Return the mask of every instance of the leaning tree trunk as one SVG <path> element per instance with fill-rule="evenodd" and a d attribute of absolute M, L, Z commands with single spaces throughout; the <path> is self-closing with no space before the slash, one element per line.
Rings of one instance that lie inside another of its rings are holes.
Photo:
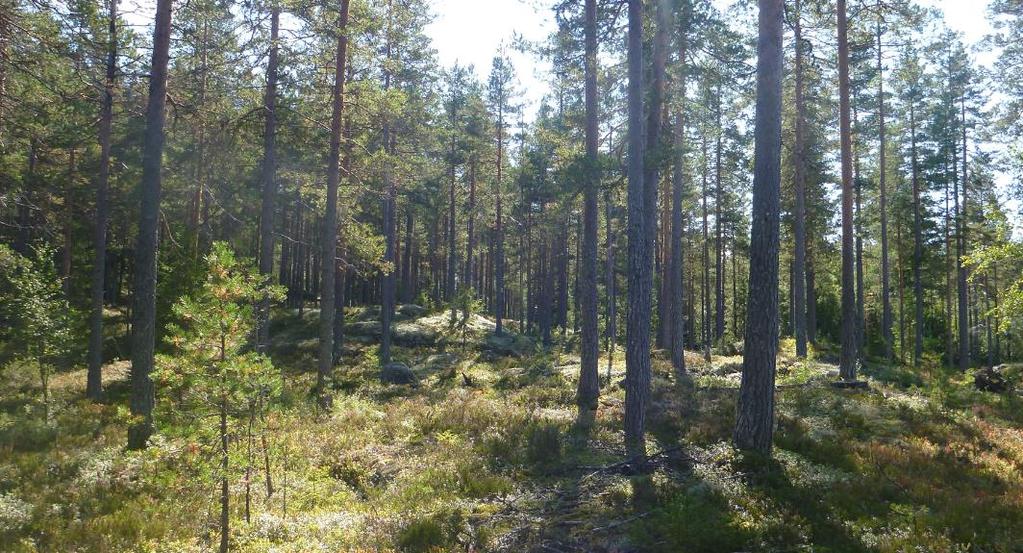
<path fill-rule="evenodd" d="M 140 185 L 141 206 L 138 237 L 135 251 L 131 363 L 131 387 L 130 410 L 136 421 L 128 430 L 128 448 L 141 449 L 145 447 L 152 432 L 152 412 L 155 400 L 153 383 L 150 376 L 153 369 L 156 331 L 156 296 L 157 257 L 162 158 L 165 139 L 164 127 L 171 24 L 171 0 L 157 0 L 143 155 L 142 179 Z"/>
<path fill-rule="evenodd" d="M 94 256 L 91 286 L 91 300 L 90 329 L 86 394 L 91 400 L 98 400 L 102 396 L 103 326 L 103 314 L 106 274 L 106 265 L 107 229 L 109 217 L 108 197 L 110 168 L 113 96 L 116 79 L 118 46 L 117 37 L 117 0 L 109 0 L 108 38 L 109 42 L 107 56 L 106 73 L 99 125 L 100 156 L 96 195 L 96 215 L 94 237 Z"/>
<path fill-rule="evenodd" d="M 782 86 L 783 49 L 782 44 L 783 0 L 760 0 L 755 131 L 755 155 L 750 258 L 750 271 L 742 379 L 739 392 L 734 442 L 737 448 L 770 452 L 773 434 L 776 357 L 778 342 L 778 275 Z"/>
<path fill-rule="evenodd" d="M 334 335 L 336 260 L 338 226 L 337 219 L 337 204 L 340 169 L 342 114 L 344 107 L 344 84 L 348 42 L 347 27 L 349 16 L 349 0 L 342 0 L 338 23 L 334 83 L 332 98 L 331 136 L 327 166 L 327 193 L 321 240 L 320 285 L 319 349 L 316 394 L 321 407 L 330 407 L 331 400 L 325 385 L 334 367 L 334 354 L 333 341 Z"/>
<path fill-rule="evenodd" d="M 276 128 L 277 122 L 276 103 L 278 74 L 279 32 L 280 8 L 276 5 L 271 8 L 271 23 L 270 46 L 267 67 L 267 81 L 264 100 L 265 121 L 264 126 L 264 154 L 261 170 L 262 192 L 262 202 L 259 226 L 259 271 L 265 278 L 269 279 L 273 269 L 273 258 L 275 247 L 274 223 L 277 192 L 276 167 Z M 269 323 L 270 301 L 268 296 L 259 301 L 256 324 L 257 350 L 265 354 L 269 344 Z"/>
<path fill-rule="evenodd" d="M 582 315 L 581 360 L 580 377 L 577 392 L 577 401 L 580 410 L 596 410 L 599 393 L 598 361 L 599 357 L 597 267 L 597 247 L 599 218 L 597 196 L 600 184 L 598 158 L 597 51 L 597 29 L 596 0 L 585 0 L 585 92 L 585 109 L 586 113 L 585 134 L 587 165 L 587 181 L 584 188 L 582 257 L 579 263 L 579 277 Z"/>
<path fill-rule="evenodd" d="M 851 134 L 848 30 L 845 0 L 838 0 L 837 8 L 838 16 L 838 30 L 841 156 L 842 190 L 841 210 L 842 214 L 842 267 L 841 334 L 840 375 L 843 380 L 850 381 L 856 379 L 857 347 L 857 318 L 855 292 L 854 256 L 852 138 Z"/>

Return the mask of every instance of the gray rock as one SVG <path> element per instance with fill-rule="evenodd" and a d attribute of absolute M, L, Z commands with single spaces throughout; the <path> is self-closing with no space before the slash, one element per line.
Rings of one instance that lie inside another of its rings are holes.
<path fill-rule="evenodd" d="M 458 356 L 451 353 L 441 353 L 431 355 L 425 359 L 422 363 L 418 364 L 416 368 L 420 370 L 432 371 L 448 369 L 458 364 L 459 360 Z"/>
<path fill-rule="evenodd" d="M 533 342 L 529 338 L 511 333 L 507 333 L 501 336 L 493 335 L 487 336 L 482 345 L 482 349 L 498 357 L 514 357 L 518 358 L 526 356 L 535 349 Z"/>
<path fill-rule="evenodd" d="M 381 368 L 381 381 L 385 383 L 394 384 L 401 384 L 418 385 L 418 378 L 414 372 L 405 364 L 398 362 L 392 362 Z"/>
<path fill-rule="evenodd" d="M 738 362 L 725 362 L 714 366 L 710 371 L 711 374 L 719 376 L 723 376 L 735 373 L 742 373 L 742 361 Z"/>
<path fill-rule="evenodd" d="M 412 318 L 418 318 L 424 316 L 426 313 L 426 309 L 421 306 L 413 304 L 402 304 L 397 309 L 397 313 L 403 317 Z"/>
<path fill-rule="evenodd" d="M 423 326 L 414 322 L 399 322 L 392 327 L 392 335 L 396 343 L 406 347 L 427 346 L 432 345 L 436 343 L 438 336 L 438 332 L 431 328 Z"/>
<path fill-rule="evenodd" d="M 381 324 L 377 321 L 360 321 L 347 324 L 345 327 L 345 334 L 352 336 L 364 336 L 378 338 L 382 335 Z"/>

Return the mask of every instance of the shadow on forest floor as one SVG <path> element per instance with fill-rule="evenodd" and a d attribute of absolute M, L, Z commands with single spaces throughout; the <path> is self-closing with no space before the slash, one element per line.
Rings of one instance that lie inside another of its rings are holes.
<path fill-rule="evenodd" d="M 625 459 L 622 441 L 623 365 L 615 364 L 591 421 L 580 421 L 574 399 L 579 357 L 561 348 L 518 357 L 494 355 L 482 346 L 485 335 L 479 332 L 463 348 L 459 341 L 429 347 L 396 345 L 394 355 L 418 372 L 419 387 L 380 385 L 373 340 L 349 343 L 333 383 L 335 399 L 331 413 L 317 412 L 308 397 L 314 374 L 315 311 L 288 313 L 274 321 L 274 358 L 286 373 L 286 393 L 265 424 L 274 494 L 253 487 L 251 522 L 235 524 L 233 543 L 238 551 L 380 550 L 621 551 L 929 551 L 1019 551 L 1023 524 L 1023 401 L 1017 396 L 973 391 L 965 376 L 868 366 L 869 391 L 841 391 L 827 386 L 832 365 L 780 356 L 774 458 L 746 457 L 729 447 L 741 358 L 715 356 L 709 365 L 697 354 L 686 354 L 692 380 L 678 385 L 670 380 L 669 362 L 656 354 L 646 463 Z M 94 406 L 82 400 L 83 369 L 54 376 L 49 422 L 42 419 L 38 389 L 29 373 L 5 377 L 0 400 L 0 542 L 10 551 L 204 551 L 217 533 L 208 459 L 213 445 L 157 418 L 159 433 L 146 453 L 124 452 L 127 362 L 107 366 L 105 403 Z M 233 482 L 237 520 L 241 521 L 243 480 Z"/>

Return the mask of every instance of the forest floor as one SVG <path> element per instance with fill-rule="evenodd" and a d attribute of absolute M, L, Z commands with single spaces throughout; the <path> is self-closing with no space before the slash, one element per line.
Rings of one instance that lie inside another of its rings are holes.
<path fill-rule="evenodd" d="M 869 390 L 832 389 L 834 367 L 822 361 L 795 361 L 786 343 L 779 361 L 778 423 L 773 460 L 742 456 L 729 446 L 741 358 L 715 356 L 708 365 L 698 353 L 686 354 L 693 381 L 678 385 L 670 380 L 670 362 L 655 352 L 653 401 L 649 417 L 648 469 L 639 473 L 624 457 L 622 439 L 623 361 L 612 364 L 609 384 L 603 357 L 601 405 L 592 424 L 579 424 L 573 399 L 579 364 L 568 336 L 547 353 L 528 352 L 527 340 L 486 341 L 490 321 L 472 318 L 464 336 L 455 336 L 443 314 L 422 315 L 413 309 L 399 326 L 395 357 L 415 369 L 419 386 L 379 384 L 372 312 L 353 311 L 343 365 L 335 372 L 333 410 L 318 413 L 308 395 L 314 376 L 316 311 L 281 313 L 274 322 L 274 360 L 288 375 L 282 402 L 265 420 L 273 494 L 268 496 L 259 438 L 250 451 L 243 439 L 236 444 L 240 464 L 253 458 L 251 478 L 232 479 L 234 551 L 621 551 L 724 552 L 752 551 L 1023 552 L 1023 397 L 974 391 L 969 375 L 865 367 Z M 160 422 L 151 447 L 143 452 L 125 452 L 128 363 L 119 360 L 105 368 L 106 403 L 96 406 L 83 400 L 84 369 L 53 376 L 48 421 L 42 415 L 40 391 L 31 372 L 9 367 L 0 384 L 0 551 L 208 551 L 216 544 L 218 504 L 207 453 L 211 440 L 182 433 Z M 252 490 L 249 523 L 244 517 L 246 481 Z"/>

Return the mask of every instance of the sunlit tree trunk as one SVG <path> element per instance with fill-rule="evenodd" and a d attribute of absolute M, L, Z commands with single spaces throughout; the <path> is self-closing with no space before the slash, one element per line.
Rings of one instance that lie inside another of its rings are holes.
<path fill-rule="evenodd" d="M 683 68 L 677 86 L 679 97 L 676 103 L 675 123 L 673 128 L 672 145 L 674 157 L 672 179 L 670 264 L 669 279 L 671 331 L 669 335 L 672 365 L 677 379 L 684 378 L 686 371 L 684 352 L 685 337 L 684 274 L 684 241 L 683 204 L 685 181 L 685 89 L 686 83 L 684 70 L 687 62 L 687 52 L 688 10 L 686 10 L 684 25 L 679 37 L 679 65 Z"/>
<path fill-rule="evenodd" d="M 778 260 L 779 244 L 782 86 L 783 48 L 783 0 L 759 0 L 759 24 L 755 127 L 754 134 L 755 148 L 749 283 L 742 379 L 739 392 L 734 440 L 736 448 L 767 452 L 771 451 L 773 434 L 776 357 L 778 342 Z"/>
<path fill-rule="evenodd" d="M 801 359 L 807 355 L 806 254 L 806 177 L 804 72 L 801 0 L 795 0 L 793 18 L 795 49 L 795 108 L 796 118 L 795 125 L 794 164 L 794 212 L 793 216 L 794 250 L 793 273 L 792 281 L 794 334 L 796 339 L 796 353 Z"/>
<path fill-rule="evenodd" d="M 276 109 L 278 70 L 280 8 L 276 5 L 271 8 L 271 22 L 270 45 L 267 67 L 267 81 L 264 99 L 265 118 L 263 139 L 264 143 L 264 152 L 261 170 L 262 194 L 262 201 L 259 225 L 259 272 L 267 278 L 272 274 L 275 245 L 274 223 L 277 192 L 276 167 L 276 134 L 277 116 Z M 264 297 L 258 306 L 256 323 L 257 350 L 266 353 L 269 343 L 269 323 L 270 301 L 269 297 Z"/>
<path fill-rule="evenodd" d="M 585 58 L 585 108 L 586 112 L 585 139 L 587 166 L 587 181 L 584 186 L 582 254 L 579 264 L 579 279 L 582 311 L 581 370 L 576 399 L 580 409 L 596 409 L 599 392 L 598 360 L 599 356 L 598 332 L 597 247 L 599 218 L 598 211 L 598 194 L 600 183 L 600 174 L 598 166 L 598 131 L 597 78 L 597 31 L 596 0 L 585 0 L 584 10 Z"/>
<path fill-rule="evenodd" d="M 967 313 L 968 300 L 967 281 L 967 270 L 962 261 L 963 256 L 967 254 L 966 248 L 967 240 L 967 218 L 968 160 L 965 98 L 961 99 L 962 127 L 961 131 L 963 152 L 962 157 L 962 209 L 956 216 L 957 236 L 957 266 L 958 294 L 957 298 L 959 325 L 959 369 L 964 371 L 970 367 L 970 342 L 969 325 Z"/>
<path fill-rule="evenodd" d="M 646 413 L 650 392 L 650 312 L 652 280 L 652 234 L 647 219 L 653 215 L 644 181 L 644 165 L 645 147 L 644 124 L 643 4 L 642 0 L 628 0 L 628 34 L 627 47 L 628 83 L 627 87 L 628 109 L 628 273 L 626 347 L 625 409 L 624 420 L 626 450 L 631 457 L 645 454 L 644 432 Z"/>
<path fill-rule="evenodd" d="M 893 320 L 890 287 L 890 273 L 888 231 L 886 174 L 887 164 L 886 157 L 887 151 L 885 114 L 884 73 L 882 61 L 883 46 L 882 41 L 881 16 L 881 4 L 879 0 L 877 6 L 879 13 L 876 27 L 878 88 L 879 152 L 879 195 L 881 255 L 882 335 L 884 343 L 884 355 L 887 363 L 891 363 L 893 359 Z"/>
<path fill-rule="evenodd" d="M 158 235 L 161 187 L 161 170 L 165 135 L 164 131 L 171 22 L 171 0 L 157 0 L 143 152 L 142 175 L 140 186 L 141 206 L 138 237 L 135 250 L 131 363 L 131 387 L 130 410 L 136 421 L 129 429 L 128 446 L 131 450 L 144 448 L 152 431 L 152 412 L 155 400 L 153 383 L 150 375 L 153 369 L 156 331 L 156 288 Z"/>
<path fill-rule="evenodd" d="M 332 101 L 331 134 L 327 164 L 327 192 L 324 218 L 322 222 L 320 247 L 321 255 L 319 338 L 319 349 L 316 394 L 321 406 L 329 407 L 332 401 L 326 390 L 326 384 L 334 365 L 334 320 L 336 313 L 335 299 L 336 257 L 338 236 L 337 203 L 340 174 L 340 161 L 344 102 L 345 66 L 347 61 L 349 0 L 341 0 L 340 12 L 338 20 Z"/>
<path fill-rule="evenodd" d="M 837 0 L 838 26 L 840 121 L 842 190 L 841 210 L 842 214 L 842 261 L 841 340 L 840 375 L 843 380 L 850 381 L 856 378 L 857 350 L 857 317 L 855 293 L 853 209 L 853 171 L 850 96 L 848 29 L 845 0 Z"/>

